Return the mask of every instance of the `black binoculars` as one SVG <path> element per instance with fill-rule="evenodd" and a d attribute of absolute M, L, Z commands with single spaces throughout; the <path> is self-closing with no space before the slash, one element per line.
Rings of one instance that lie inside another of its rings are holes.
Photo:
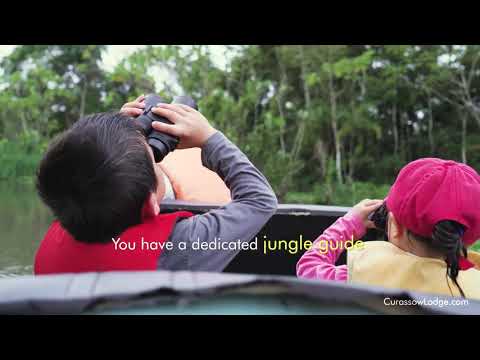
<path fill-rule="evenodd" d="M 374 223 L 375 227 L 379 230 L 385 231 L 387 227 L 388 211 L 385 202 L 382 205 L 368 216 L 368 219 Z"/>
<path fill-rule="evenodd" d="M 157 131 L 152 128 L 152 122 L 157 121 L 169 124 L 173 124 L 167 119 L 155 114 L 151 110 L 152 108 L 157 106 L 158 103 L 164 103 L 165 101 L 159 96 L 155 94 L 150 94 L 145 96 L 145 107 L 144 111 L 137 119 L 145 134 L 147 141 L 153 152 L 155 160 L 157 163 L 162 161 L 165 156 L 176 148 L 179 142 L 179 138 L 168 134 Z M 173 99 L 172 104 L 181 104 L 186 105 L 198 110 L 196 102 L 190 96 L 178 96 Z"/>
<path fill-rule="evenodd" d="M 387 231 L 388 211 L 385 201 L 378 209 L 371 213 L 368 217 L 368 219 L 374 223 L 376 230 L 382 234 L 383 234 L 384 240 L 388 241 Z"/>

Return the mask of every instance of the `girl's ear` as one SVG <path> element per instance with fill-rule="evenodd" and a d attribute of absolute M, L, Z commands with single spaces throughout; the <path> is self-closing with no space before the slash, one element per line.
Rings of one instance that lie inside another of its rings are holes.
<path fill-rule="evenodd" d="M 154 217 L 158 215 L 160 211 L 160 209 L 157 198 L 156 193 L 152 192 L 151 192 L 145 202 L 142 212 L 142 219 L 144 219 Z"/>
<path fill-rule="evenodd" d="M 395 217 L 392 212 L 389 212 L 388 221 L 388 235 L 389 241 L 393 242 L 394 243 L 398 243 L 400 239 L 401 239 L 404 232 L 404 229 L 402 225 L 398 223 Z"/>

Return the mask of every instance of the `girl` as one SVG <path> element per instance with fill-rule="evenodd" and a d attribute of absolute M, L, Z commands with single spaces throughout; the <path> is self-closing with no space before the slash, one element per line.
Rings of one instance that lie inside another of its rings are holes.
<path fill-rule="evenodd" d="M 385 287 L 480 299 L 480 254 L 467 250 L 480 236 L 480 176 L 470 167 L 464 164 L 433 158 L 425 158 L 411 162 L 402 169 L 385 200 L 363 200 L 326 230 L 313 244 L 312 248 L 305 253 L 297 264 L 297 276 L 305 278 L 354 282 Z M 389 241 L 372 241 L 348 249 L 347 265 L 334 266 L 346 242 L 363 237 L 367 229 L 375 226 L 368 216 L 375 211 L 375 224 L 384 230 Z"/>

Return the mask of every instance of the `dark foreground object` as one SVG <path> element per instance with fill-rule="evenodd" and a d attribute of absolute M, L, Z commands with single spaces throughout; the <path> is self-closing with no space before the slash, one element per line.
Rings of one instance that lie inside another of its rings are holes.
<path fill-rule="evenodd" d="M 439 305 L 439 301 L 448 302 L 450 298 L 331 282 L 300 280 L 292 277 L 192 272 L 147 271 L 149 272 L 119 272 L 74 274 L 39 276 L 26 276 L 0 280 L 0 314 L 218 314 L 417 314 L 480 314 L 480 302 L 470 301 L 468 305 L 458 306 Z M 398 300 L 420 302 L 407 306 L 393 306 L 392 302 Z"/>

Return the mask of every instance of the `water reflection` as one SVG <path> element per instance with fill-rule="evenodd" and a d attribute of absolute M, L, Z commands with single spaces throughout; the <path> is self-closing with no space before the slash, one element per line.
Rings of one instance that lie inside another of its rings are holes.
<path fill-rule="evenodd" d="M 36 193 L 33 185 L 0 182 L 0 278 L 9 277 L 28 274 L 32 274 L 32 267 L 34 255 L 39 243 L 53 218 L 50 212 L 41 202 Z"/>

